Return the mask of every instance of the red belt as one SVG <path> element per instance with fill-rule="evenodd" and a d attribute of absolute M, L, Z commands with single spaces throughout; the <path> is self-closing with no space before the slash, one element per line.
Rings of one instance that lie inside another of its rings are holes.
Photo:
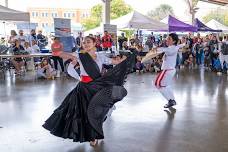
<path fill-rule="evenodd" d="M 94 80 L 89 76 L 83 76 L 82 74 L 81 78 L 81 82 L 88 83 Z"/>

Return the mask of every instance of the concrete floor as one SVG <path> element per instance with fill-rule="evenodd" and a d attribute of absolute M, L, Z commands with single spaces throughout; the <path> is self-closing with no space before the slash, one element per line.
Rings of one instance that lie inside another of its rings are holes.
<path fill-rule="evenodd" d="M 107 120 L 104 126 L 105 140 L 100 142 L 98 147 L 92 149 L 88 143 L 74 143 L 70 140 L 65 140 L 54 136 L 44 129 L 41 126 L 46 119 L 61 102 L 67 94 L 76 84 L 75 80 L 65 78 L 61 78 L 53 81 L 39 80 L 35 80 L 34 77 L 21 77 L 13 78 L 7 77 L 5 81 L 1 77 L 0 84 L 0 152 L 99 152 L 228 152 L 228 109 L 227 107 L 228 99 L 227 76 L 218 76 L 214 73 L 195 70 L 183 70 L 175 77 L 175 83 L 173 87 L 178 104 L 175 108 L 168 111 L 164 111 L 163 106 L 166 102 L 165 100 L 151 83 L 155 75 L 148 74 L 138 75 L 132 74 L 128 77 L 128 81 L 125 85 L 128 91 L 128 95 L 123 101 L 118 103 L 112 117 Z"/>

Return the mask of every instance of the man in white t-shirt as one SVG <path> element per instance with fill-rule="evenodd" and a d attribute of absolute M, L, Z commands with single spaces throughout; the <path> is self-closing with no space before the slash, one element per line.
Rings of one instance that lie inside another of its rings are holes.
<path fill-rule="evenodd" d="M 23 30 L 19 30 L 19 35 L 16 36 L 16 39 L 18 39 L 21 45 L 24 47 L 24 44 L 27 40 L 28 42 L 28 39 L 24 34 Z"/>
<path fill-rule="evenodd" d="M 175 105 L 176 105 L 176 103 L 173 92 L 171 86 L 172 81 L 176 71 L 176 68 L 175 70 L 177 55 L 178 51 L 182 45 L 177 46 L 178 40 L 178 35 L 174 33 L 170 33 L 167 39 L 167 43 L 168 47 L 162 47 L 157 49 L 157 54 L 159 54 L 164 53 L 162 66 L 161 68 L 162 70 L 158 75 L 155 82 L 155 86 L 168 101 L 168 103 L 163 107 L 165 108 L 169 108 Z"/>

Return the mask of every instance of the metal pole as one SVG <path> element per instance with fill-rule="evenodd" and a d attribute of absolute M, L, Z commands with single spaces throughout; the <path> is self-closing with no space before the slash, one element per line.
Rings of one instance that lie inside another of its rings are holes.
<path fill-rule="evenodd" d="M 5 24 L 7 23 L 3 22 L 4 26 L 4 30 L 5 36 L 6 38 L 6 29 Z"/>
<path fill-rule="evenodd" d="M 104 7 L 103 11 L 104 9 L 104 14 L 103 23 L 106 24 L 110 24 L 110 19 L 111 5 L 111 0 L 103 0 L 104 4 L 104 5 L 103 9 Z"/>
<path fill-rule="evenodd" d="M 5 0 L 5 7 L 9 8 L 8 7 L 8 0 Z"/>

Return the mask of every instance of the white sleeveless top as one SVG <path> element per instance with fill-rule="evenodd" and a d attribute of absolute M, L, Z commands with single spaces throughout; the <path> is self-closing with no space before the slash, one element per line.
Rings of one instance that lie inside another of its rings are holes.
<path fill-rule="evenodd" d="M 112 64 L 112 59 L 108 57 L 107 57 L 105 53 L 100 53 L 96 52 L 97 58 L 94 60 L 97 64 L 99 68 L 99 69 L 101 73 L 102 67 L 102 65 L 105 64 L 109 65 Z M 79 55 L 80 54 L 76 53 L 76 58 L 79 63 L 80 67 L 80 75 L 87 76 L 88 76 L 88 75 L 85 70 L 83 66 L 81 61 L 80 60 Z"/>

